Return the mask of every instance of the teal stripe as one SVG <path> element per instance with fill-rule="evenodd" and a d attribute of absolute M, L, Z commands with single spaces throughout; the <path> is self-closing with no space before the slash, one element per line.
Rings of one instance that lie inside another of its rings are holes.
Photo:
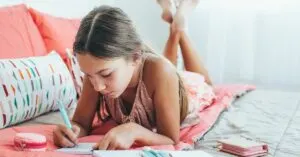
<path fill-rule="evenodd" d="M 10 120 L 8 124 L 8 125 L 12 124 L 13 120 L 13 115 L 10 116 Z"/>
<path fill-rule="evenodd" d="M 20 93 L 22 93 L 20 87 L 19 83 L 17 83 L 17 88 Z"/>
<path fill-rule="evenodd" d="M 31 88 L 33 92 L 35 88 L 34 87 L 34 81 L 33 80 L 29 81 L 31 82 L 31 86 L 33 88 Z"/>
<path fill-rule="evenodd" d="M 16 112 L 13 123 L 16 123 L 17 122 L 17 118 L 18 114 Z"/>
<path fill-rule="evenodd" d="M 16 79 L 14 80 L 18 80 L 14 72 L 13 71 L 13 77 Z"/>
<path fill-rule="evenodd" d="M 30 100 L 28 93 L 26 96 L 27 104 L 28 107 L 30 104 L 29 102 Z"/>
<path fill-rule="evenodd" d="M 40 113 L 42 105 L 41 103 L 39 106 L 38 113 Z"/>
<path fill-rule="evenodd" d="M 46 96 L 47 100 L 49 100 L 49 91 L 47 91 Z"/>
<path fill-rule="evenodd" d="M 17 100 L 15 97 L 14 102 L 15 107 L 18 111 L 18 107 Z"/>
<path fill-rule="evenodd" d="M 33 68 L 30 68 L 32 75 L 33 73 L 33 75 L 35 79 L 36 75 Z"/>
<path fill-rule="evenodd" d="M 43 89 L 42 82 L 41 78 L 39 79 L 40 85 L 40 89 Z"/>
<path fill-rule="evenodd" d="M 30 61 L 35 67 L 36 64 L 30 59 L 27 60 Z"/>
<path fill-rule="evenodd" d="M 25 100 L 23 96 L 22 98 L 23 102 L 23 107 L 25 107 L 26 103 L 25 105 Z"/>

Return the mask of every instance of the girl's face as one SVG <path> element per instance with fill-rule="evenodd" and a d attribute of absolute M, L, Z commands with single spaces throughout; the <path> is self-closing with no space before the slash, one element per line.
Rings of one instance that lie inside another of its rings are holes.
<path fill-rule="evenodd" d="M 106 96 L 113 98 L 119 97 L 126 89 L 129 85 L 131 81 L 135 71 L 137 65 L 137 61 L 128 61 L 123 58 L 119 58 L 111 60 L 107 60 L 98 58 L 90 55 L 91 54 L 83 54 L 85 55 L 78 54 L 77 57 L 80 67 L 82 71 L 89 79 L 93 86 L 95 90 Z"/>

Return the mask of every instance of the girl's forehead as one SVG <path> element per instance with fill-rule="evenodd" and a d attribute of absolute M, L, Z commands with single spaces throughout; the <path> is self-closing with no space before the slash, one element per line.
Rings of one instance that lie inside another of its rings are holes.
<path fill-rule="evenodd" d="M 114 59 L 107 59 L 95 57 L 89 54 L 78 54 L 77 57 L 80 67 L 84 72 L 89 73 L 91 73 L 88 71 L 95 71 L 109 68 L 113 68 L 119 66 L 123 62 L 122 58 Z"/>

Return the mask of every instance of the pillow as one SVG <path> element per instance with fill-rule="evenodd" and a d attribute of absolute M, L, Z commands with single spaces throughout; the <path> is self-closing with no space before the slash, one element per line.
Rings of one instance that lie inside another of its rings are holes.
<path fill-rule="evenodd" d="M 8 7 L 4 7 L 0 8 L 0 58 L 17 58 L 33 56 L 41 56 L 47 54 L 46 48 L 41 36 L 28 11 L 28 10 L 24 4 L 18 5 Z"/>
<path fill-rule="evenodd" d="M 72 53 L 70 49 L 66 49 L 67 55 L 68 58 L 66 59 L 70 62 L 67 63 L 69 70 L 71 73 L 75 87 L 75 88 L 77 92 L 78 96 L 80 96 L 82 91 L 83 86 L 83 82 L 84 74 L 80 69 L 76 56 Z"/>
<path fill-rule="evenodd" d="M 76 100 L 76 93 L 71 76 L 66 66 L 58 54 L 53 52 L 48 55 L 40 57 L 34 57 L 18 59 L 1 59 L 0 64 L 0 128 L 2 128 L 25 121 L 47 112 L 58 110 L 57 103 L 59 99 L 67 109 L 75 108 Z"/>
<path fill-rule="evenodd" d="M 69 19 L 58 17 L 56 17 L 43 13 L 31 8 L 29 8 L 29 11 L 31 15 L 41 34 L 46 46 L 47 51 L 49 52 L 53 50 L 57 51 L 65 61 L 66 58 L 65 49 L 73 46 L 73 43 L 75 39 L 75 36 L 80 25 L 80 20 L 78 19 Z"/>

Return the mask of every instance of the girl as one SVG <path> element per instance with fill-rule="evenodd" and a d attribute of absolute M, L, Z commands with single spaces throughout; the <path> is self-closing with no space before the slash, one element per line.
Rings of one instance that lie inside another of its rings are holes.
<path fill-rule="evenodd" d="M 176 15 L 172 18 L 164 20 L 170 24 L 170 34 L 164 52 L 164 57 L 155 53 L 144 44 L 138 35 L 130 19 L 121 9 L 107 6 L 101 6 L 91 11 L 87 16 L 83 18 L 75 40 L 73 49 L 76 54 L 81 69 L 85 74 L 83 90 L 72 120 L 73 128 L 68 130 L 64 125 L 58 125 L 54 132 L 54 141 L 56 145 L 63 147 L 73 147 L 77 142 L 77 138 L 89 135 L 94 117 L 96 113 L 100 119 L 104 121 L 110 118 L 117 122 L 118 126 L 110 130 L 94 147 L 96 149 L 112 150 L 117 149 L 128 149 L 135 143 L 142 145 L 156 145 L 175 144 L 179 142 L 179 133 L 182 126 L 192 125 L 200 121 L 187 122 L 191 109 L 197 110 L 197 107 L 191 107 L 188 96 L 189 95 L 184 86 L 182 78 L 177 72 L 175 67 L 177 58 L 177 48 L 180 44 L 186 70 L 197 73 L 197 77 L 201 79 L 203 75 L 207 83 L 211 84 L 208 74 L 191 45 L 189 40 L 183 29 L 184 24 L 185 10 L 189 10 L 195 4 L 193 0 L 184 0 L 179 6 Z M 103 108 L 109 114 L 103 114 Z"/>

